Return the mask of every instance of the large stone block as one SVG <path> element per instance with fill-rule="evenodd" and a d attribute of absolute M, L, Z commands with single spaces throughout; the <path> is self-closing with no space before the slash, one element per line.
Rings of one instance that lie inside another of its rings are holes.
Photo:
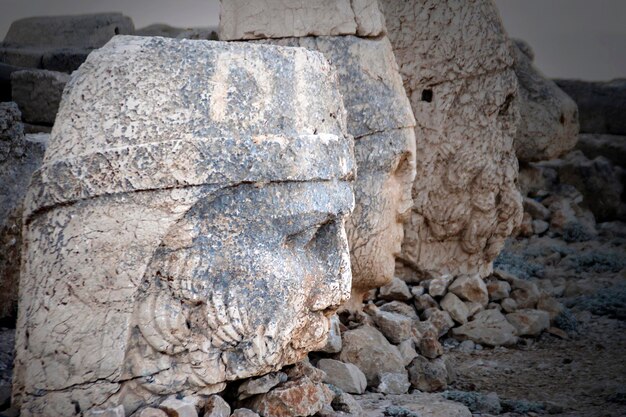
<path fill-rule="evenodd" d="M 0 47 L 0 61 L 12 65 L 25 67 L 46 69 L 55 71 L 70 72 L 78 68 L 92 50 L 101 47 L 114 36 L 120 34 L 134 34 L 134 25 L 130 18 L 119 13 L 100 13 L 79 15 L 34 17 L 17 20 L 12 23 Z"/>
<path fill-rule="evenodd" d="M 344 220 L 353 208 L 352 180 L 355 169 L 352 138 L 346 134 L 345 112 L 333 69 L 321 54 L 297 48 L 119 36 L 89 56 L 66 88 L 42 167 L 35 173 L 25 205 L 25 256 L 21 279 L 13 398 L 24 416 L 48 414 L 71 415 L 74 411 L 123 405 L 128 414 L 166 394 L 208 394 L 222 390 L 228 381 L 267 373 L 302 359 L 308 351 L 322 348 L 326 341 L 330 315 L 349 297 L 351 272 Z"/>
<path fill-rule="evenodd" d="M 545 78 L 533 65 L 531 48 L 522 41 L 514 40 L 511 44 L 511 52 L 515 60 L 515 71 L 519 85 L 520 109 L 520 123 L 514 143 L 517 157 L 522 162 L 533 162 L 557 158 L 574 148 L 577 142 L 579 126 L 578 119 L 578 109 L 576 103 L 556 85 L 555 81 Z"/>
<path fill-rule="evenodd" d="M 28 123 L 53 125 L 63 91 L 66 84 L 71 76 L 65 73 L 43 70 L 23 70 L 11 73 L 12 95 L 13 99 L 18 105 L 22 113 L 23 120 Z"/>
<path fill-rule="evenodd" d="M 381 2 L 386 16 L 388 32 L 416 120 L 417 173 L 413 190 L 414 204 L 410 217 L 405 224 L 405 235 L 398 273 L 407 279 L 444 274 L 456 275 L 478 273 L 485 277 L 492 268 L 491 264 L 522 217 L 521 197 L 516 185 L 518 166 L 513 144 L 519 119 L 517 84 L 507 38 L 493 1 L 483 0 L 470 2 L 422 0 L 391 0 Z"/>
<path fill-rule="evenodd" d="M 233 40 L 317 36 L 353 35 L 374 37 L 383 34 L 385 30 L 385 22 L 383 14 L 379 10 L 377 0 L 311 0 L 305 3 L 299 0 L 261 0 L 257 1 L 239 0 L 221 0 L 219 38 L 223 40 Z"/>

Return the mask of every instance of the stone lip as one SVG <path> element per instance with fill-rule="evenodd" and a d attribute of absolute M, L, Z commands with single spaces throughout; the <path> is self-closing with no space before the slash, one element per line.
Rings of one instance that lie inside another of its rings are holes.
<path fill-rule="evenodd" d="M 241 183 L 296 181 L 318 181 L 353 180 L 355 173 L 352 138 L 345 131 L 345 114 L 339 93 L 328 87 L 324 97 L 305 104 L 304 97 L 311 94 L 309 85 L 326 85 L 337 77 L 322 54 L 298 48 L 204 41 L 183 41 L 163 38 L 116 36 L 107 45 L 91 54 L 69 83 L 60 106 L 58 122 L 54 126 L 44 164 L 35 174 L 26 205 L 25 218 L 40 210 L 98 196 L 137 191 L 178 188 L 203 185 L 230 186 Z M 167 62 L 183 62 L 189 54 L 206 61 L 206 66 L 192 67 L 184 64 L 181 73 L 166 71 L 146 81 L 142 75 Z M 259 57 L 269 68 L 263 68 L 264 79 L 247 80 L 246 57 Z M 155 104 L 142 95 L 146 89 L 161 90 L 167 85 L 171 92 L 166 103 Z M 245 91 L 228 92 L 224 84 L 234 79 L 259 95 Z M 79 131 L 84 139 L 70 147 L 66 138 Z M 114 87 L 101 73 L 119 71 Z M 129 129 L 118 129 L 129 113 L 133 113 L 133 122 Z M 200 122 L 207 111 L 216 123 L 210 126 Z M 286 83 L 282 82 L 285 72 L 293 74 L 293 81 Z M 94 84 L 98 90 L 98 100 L 91 99 Z M 137 82 L 143 91 L 130 91 Z M 129 60 L 120 60 L 119 55 L 127 55 Z M 77 114 L 77 119 L 70 119 L 67 114 Z M 262 93 L 272 93 L 269 98 Z"/>

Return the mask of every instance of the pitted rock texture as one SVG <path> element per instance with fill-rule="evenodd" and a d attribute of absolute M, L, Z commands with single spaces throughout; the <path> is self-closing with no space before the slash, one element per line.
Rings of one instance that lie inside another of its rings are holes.
<path fill-rule="evenodd" d="M 22 237 L 22 218 L 23 202 L 32 173 L 41 165 L 46 144 L 47 135 L 24 135 L 20 112 L 16 104 L 11 102 L 0 103 L 0 319 L 14 318 L 17 310 L 18 287 L 20 267 L 20 256 Z"/>
<path fill-rule="evenodd" d="M 221 0 L 219 36 L 220 40 L 236 40 L 315 36 L 355 35 L 367 37 L 374 37 L 384 34 L 385 28 L 385 19 L 379 8 L 377 0 L 312 0 L 305 2 L 298 0 L 261 0 L 257 1 L 241 0 Z"/>
<path fill-rule="evenodd" d="M 344 222 L 354 203 L 351 184 L 355 169 L 352 140 L 346 133 L 345 114 L 335 72 L 321 54 L 297 48 L 119 36 L 92 54 L 71 80 L 61 104 L 43 166 L 35 173 L 25 205 L 25 254 L 20 289 L 14 398 L 23 416 L 48 414 L 70 415 L 75 411 L 124 405 L 127 415 L 167 394 L 209 394 L 223 390 L 226 381 L 265 374 L 302 359 L 308 351 L 324 347 L 331 314 L 350 296 L 351 274 Z"/>
<path fill-rule="evenodd" d="M 320 37 L 288 38 L 268 41 L 280 45 L 300 46 L 320 52 L 337 68 L 340 88 L 346 109 L 348 132 L 355 137 L 355 153 L 358 169 L 358 173 L 354 188 L 356 205 L 353 215 L 349 219 L 346 226 L 351 250 L 351 261 L 353 274 L 351 308 L 359 308 L 364 295 L 369 290 L 389 283 L 393 277 L 395 266 L 395 257 L 399 254 L 404 233 L 403 220 L 412 207 L 411 187 L 415 177 L 415 140 L 413 132 L 415 121 L 399 75 L 391 45 L 386 37 L 378 39 L 365 39 L 352 36 L 337 36 L 333 37 Z"/>
<path fill-rule="evenodd" d="M 386 16 L 388 33 L 416 119 L 417 173 L 413 190 L 414 205 L 410 217 L 405 224 L 405 236 L 397 272 L 405 279 L 412 280 L 444 274 L 456 275 L 477 273 L 484 277 L 493 269 L 491 264 L 522 217 L 521 197 L 516 186 L 518 167 L 513 145 L 519 118 L 517 83 L 507 37 L 494 4 L 489 0 L 466 1 L 391 0 L 380 2 Z"/>
<path fill-rule="evenodd" d="M 39 68 L 57 71 L 70 72 L 78 68 L 91 50 L 101 47 L 114 36 L 120 34 L 134 34 L 134 25 L 130 18 L 119 13 L 100 13 L 94 14 L 34 17 L 21 19 L 13 22 L 10 27 L 4 40 L 0 45 L 0 61 L 12 65 L 33 68 Z"/>
<path fill-rule="evenodd" d="M 514 69 L 519 82 L 520 104 L 520 123 L 514 143 L 518 160 L 525 162 L 533 162 L 557 158 L 575 147 L 577 141 L 579 128 L 578 117 L 578 109 L 576 103 L 557 86 L 555 82 L 544 77 L 532 64 L 532 54 L 530 46 L 519 40 L 512 40 L 511 45 L 511 52 L 515 61 Z"/>

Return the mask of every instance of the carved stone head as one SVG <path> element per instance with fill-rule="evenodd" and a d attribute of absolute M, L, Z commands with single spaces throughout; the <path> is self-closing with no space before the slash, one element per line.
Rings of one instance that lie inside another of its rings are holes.
<path fill-rule="evenodd" d="M 353 275 L 351 309 L 359 308 L 364 294 L 371 289 L 387 284 L 393 278 L 396 256 L 400 254 L 404 231 L 403 222 L 413 204 L 411 193 L 415 176 L 415 140 L 414 131 L 415 121 L 400 77 L 391 46 L 387 38 L 367 39 L 350 36 L 321 36 L 313 37 L 276 39 L 265 41 L 281 45 L 300 46 L 320 52 L 338 69 L 340 91 L 343 95 L 347 115 L 348 132 L 355 138 L 355 154 L 358 170 L 354 187 L 355 199 L 355 210 L 346 225 L 351 252 L 351 259 Z"/>
<path fill-rule="evenodd" d="M 346 134 L 345 113 L 333 70 L 320 54 L 295 48 L 119 36 L 92 54 L 70 82 L 63 99 L 42 168 L 35 174 L 26 204 L 26 252 L 21 287 L 14 394 L 26 416 L 47 413 L 62 415 L 99 406 L 123 404 L 128 413 L 161 395 L 176 393 L 211 393 L 223 390 L 226 381 L 267 373 L 294 362 L 325 343 L 329 316 L 349 297 L 351 281 L 348 244 L 343 222 L 354 206 L 351 187 L 355 166 L 351 138 Z"/>

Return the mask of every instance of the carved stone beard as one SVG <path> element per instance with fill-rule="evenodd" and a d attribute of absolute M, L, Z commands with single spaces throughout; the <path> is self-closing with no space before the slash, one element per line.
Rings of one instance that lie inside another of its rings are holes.
<path fill-rule="evenodd" d="M 312 182 L 258 185 L 244 184 L 201 198 L 185 216 L 171 228 L 146 269 L 137 306 L 127 358 L 127 378 L 141 377 L 140 387 L 155 394 L 182 392 L 209 394 L 223 389 L 226 381 L 267 373 L 299 360 L 308 352 L 301 343 L 324 345 L 329 323 L 327 319 L 349 295 L 351 279 L 347 240 L 343 225 L 345 215 L 353 203 L 348 183 Z"/>

